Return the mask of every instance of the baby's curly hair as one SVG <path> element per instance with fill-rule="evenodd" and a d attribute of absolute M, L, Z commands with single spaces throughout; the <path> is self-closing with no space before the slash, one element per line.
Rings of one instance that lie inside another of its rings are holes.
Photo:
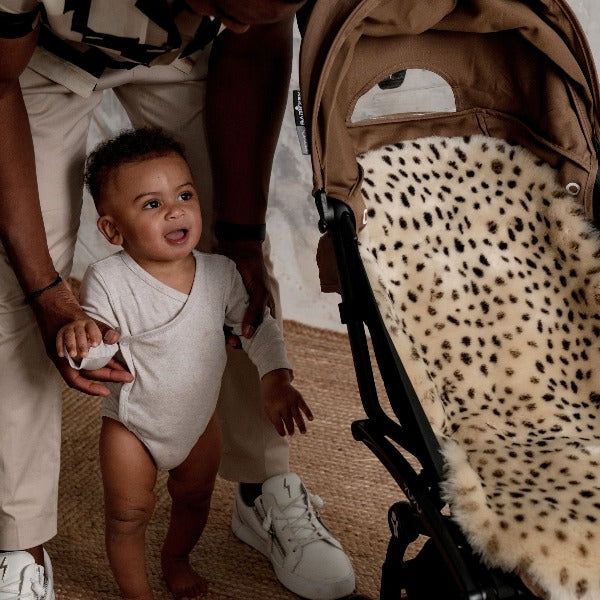
<path fill-rule="evenodd" d="M 146 159 L 160 157 L 173 153 L 179 154 L 186 161 L 184 146 L 158 128 L 137 128 L 123 131 L 116 136 L 97 145 L 87 158 L 85 167 L 84 182 L 97 207 L 99 202 L 103 186 L 110 173 L 124 163 L 138 162 Z"/>

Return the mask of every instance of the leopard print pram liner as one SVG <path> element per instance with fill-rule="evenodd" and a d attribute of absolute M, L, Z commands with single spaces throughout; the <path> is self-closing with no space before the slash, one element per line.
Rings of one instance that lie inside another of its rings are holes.
<path fill-rule="evenodd" d="M 600 598 L 600 282 L 600 236 L 573 198 L 559 185 L 555 171 L 525 149 L 483 136 L 467 138 L 426 138 L 385 147 L 358 157 L 365 175 L 362 190 L 368 214 L 367 226 L 359 234 L 360 252 L 387 328 L 440 442 L 447 468 L 443 489 L 453 515 L 473 547 L 491 565 L 518 572 L 553 598 Z"/>

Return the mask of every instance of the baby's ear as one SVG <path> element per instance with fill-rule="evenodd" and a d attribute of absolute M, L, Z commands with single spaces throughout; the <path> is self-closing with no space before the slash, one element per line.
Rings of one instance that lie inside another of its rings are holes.
<path fill-rule="evenodd" d="M 123 242 L 123 237 L 113 219 L 110 215 L 104 215 L 98 218 L 97 225 L 99 230 L 109 243 L 121 246 Z"/>

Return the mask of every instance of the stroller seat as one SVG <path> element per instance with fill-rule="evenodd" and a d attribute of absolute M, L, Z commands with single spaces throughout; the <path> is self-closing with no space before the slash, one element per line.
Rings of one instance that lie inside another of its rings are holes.
<path fill-rule="evenodd" d="M 553 590 L 551 598 L 600 598 L 600 372 L 600 237 L 577 204 L 558 182 L 556 172 L 524 148 L 482 136 L 466 138 L 431 137 L 395 144 L 363 154 L 358 160 L 363 170 L 362 192 L 369 217 L 359 236 L 360 252 L 385 323 L 440 443 L 446 466 L 443 494 L 468 541 L 486 563 L 517 573 L 534 589 Z"/>

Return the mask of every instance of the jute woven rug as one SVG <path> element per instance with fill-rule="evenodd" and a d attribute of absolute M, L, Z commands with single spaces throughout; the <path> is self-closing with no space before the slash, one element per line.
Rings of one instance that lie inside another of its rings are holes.
<path fill-rule="evenodd" d="M 310 404 L 316 417 L 305 436 L 294 435 L 291 441 L 292 469 L 300 474 L 308 488 L 322 497 L 325 503 L 321 513 L 352 559 L 357 579 L 357 591 L 378 599 L 380 570 L 388 540 L 387 508 L 401 497 L 399 489 L 383 467 L 365 446 L 351 438 L 350 425 L 353 420 L 363 418 L 349 346 L 345 335 L 286 321 L 285 332 L 289 354 L 295 369 L 297 385 Z M 97 442 L 99 429 L 98 400 L 66 388 L 63 394 L 63 419 L 62 466 L 59 505 L 59 535 L 47 545 L 53 560 L 57 600 L 106 600 L 119 597 L 103 549 L 102 491 L 97 456 Z M 193 554 L 193 564 L 210 582 L 209 600 L 241 599 L 248 600 L 276 599 L 283 600 L 297 598 L 279 584 L 267 559 L 235 538 L 230 529 L 233 484 L 219 479 L 207 528 Z M 156 599 L 169 598 L 160 574 L 159 553 L 168 520 L 169 503 L 163 475 L 157 486 L 157 505 L 153 521 L 147 535 L 148 563 Z"/>

